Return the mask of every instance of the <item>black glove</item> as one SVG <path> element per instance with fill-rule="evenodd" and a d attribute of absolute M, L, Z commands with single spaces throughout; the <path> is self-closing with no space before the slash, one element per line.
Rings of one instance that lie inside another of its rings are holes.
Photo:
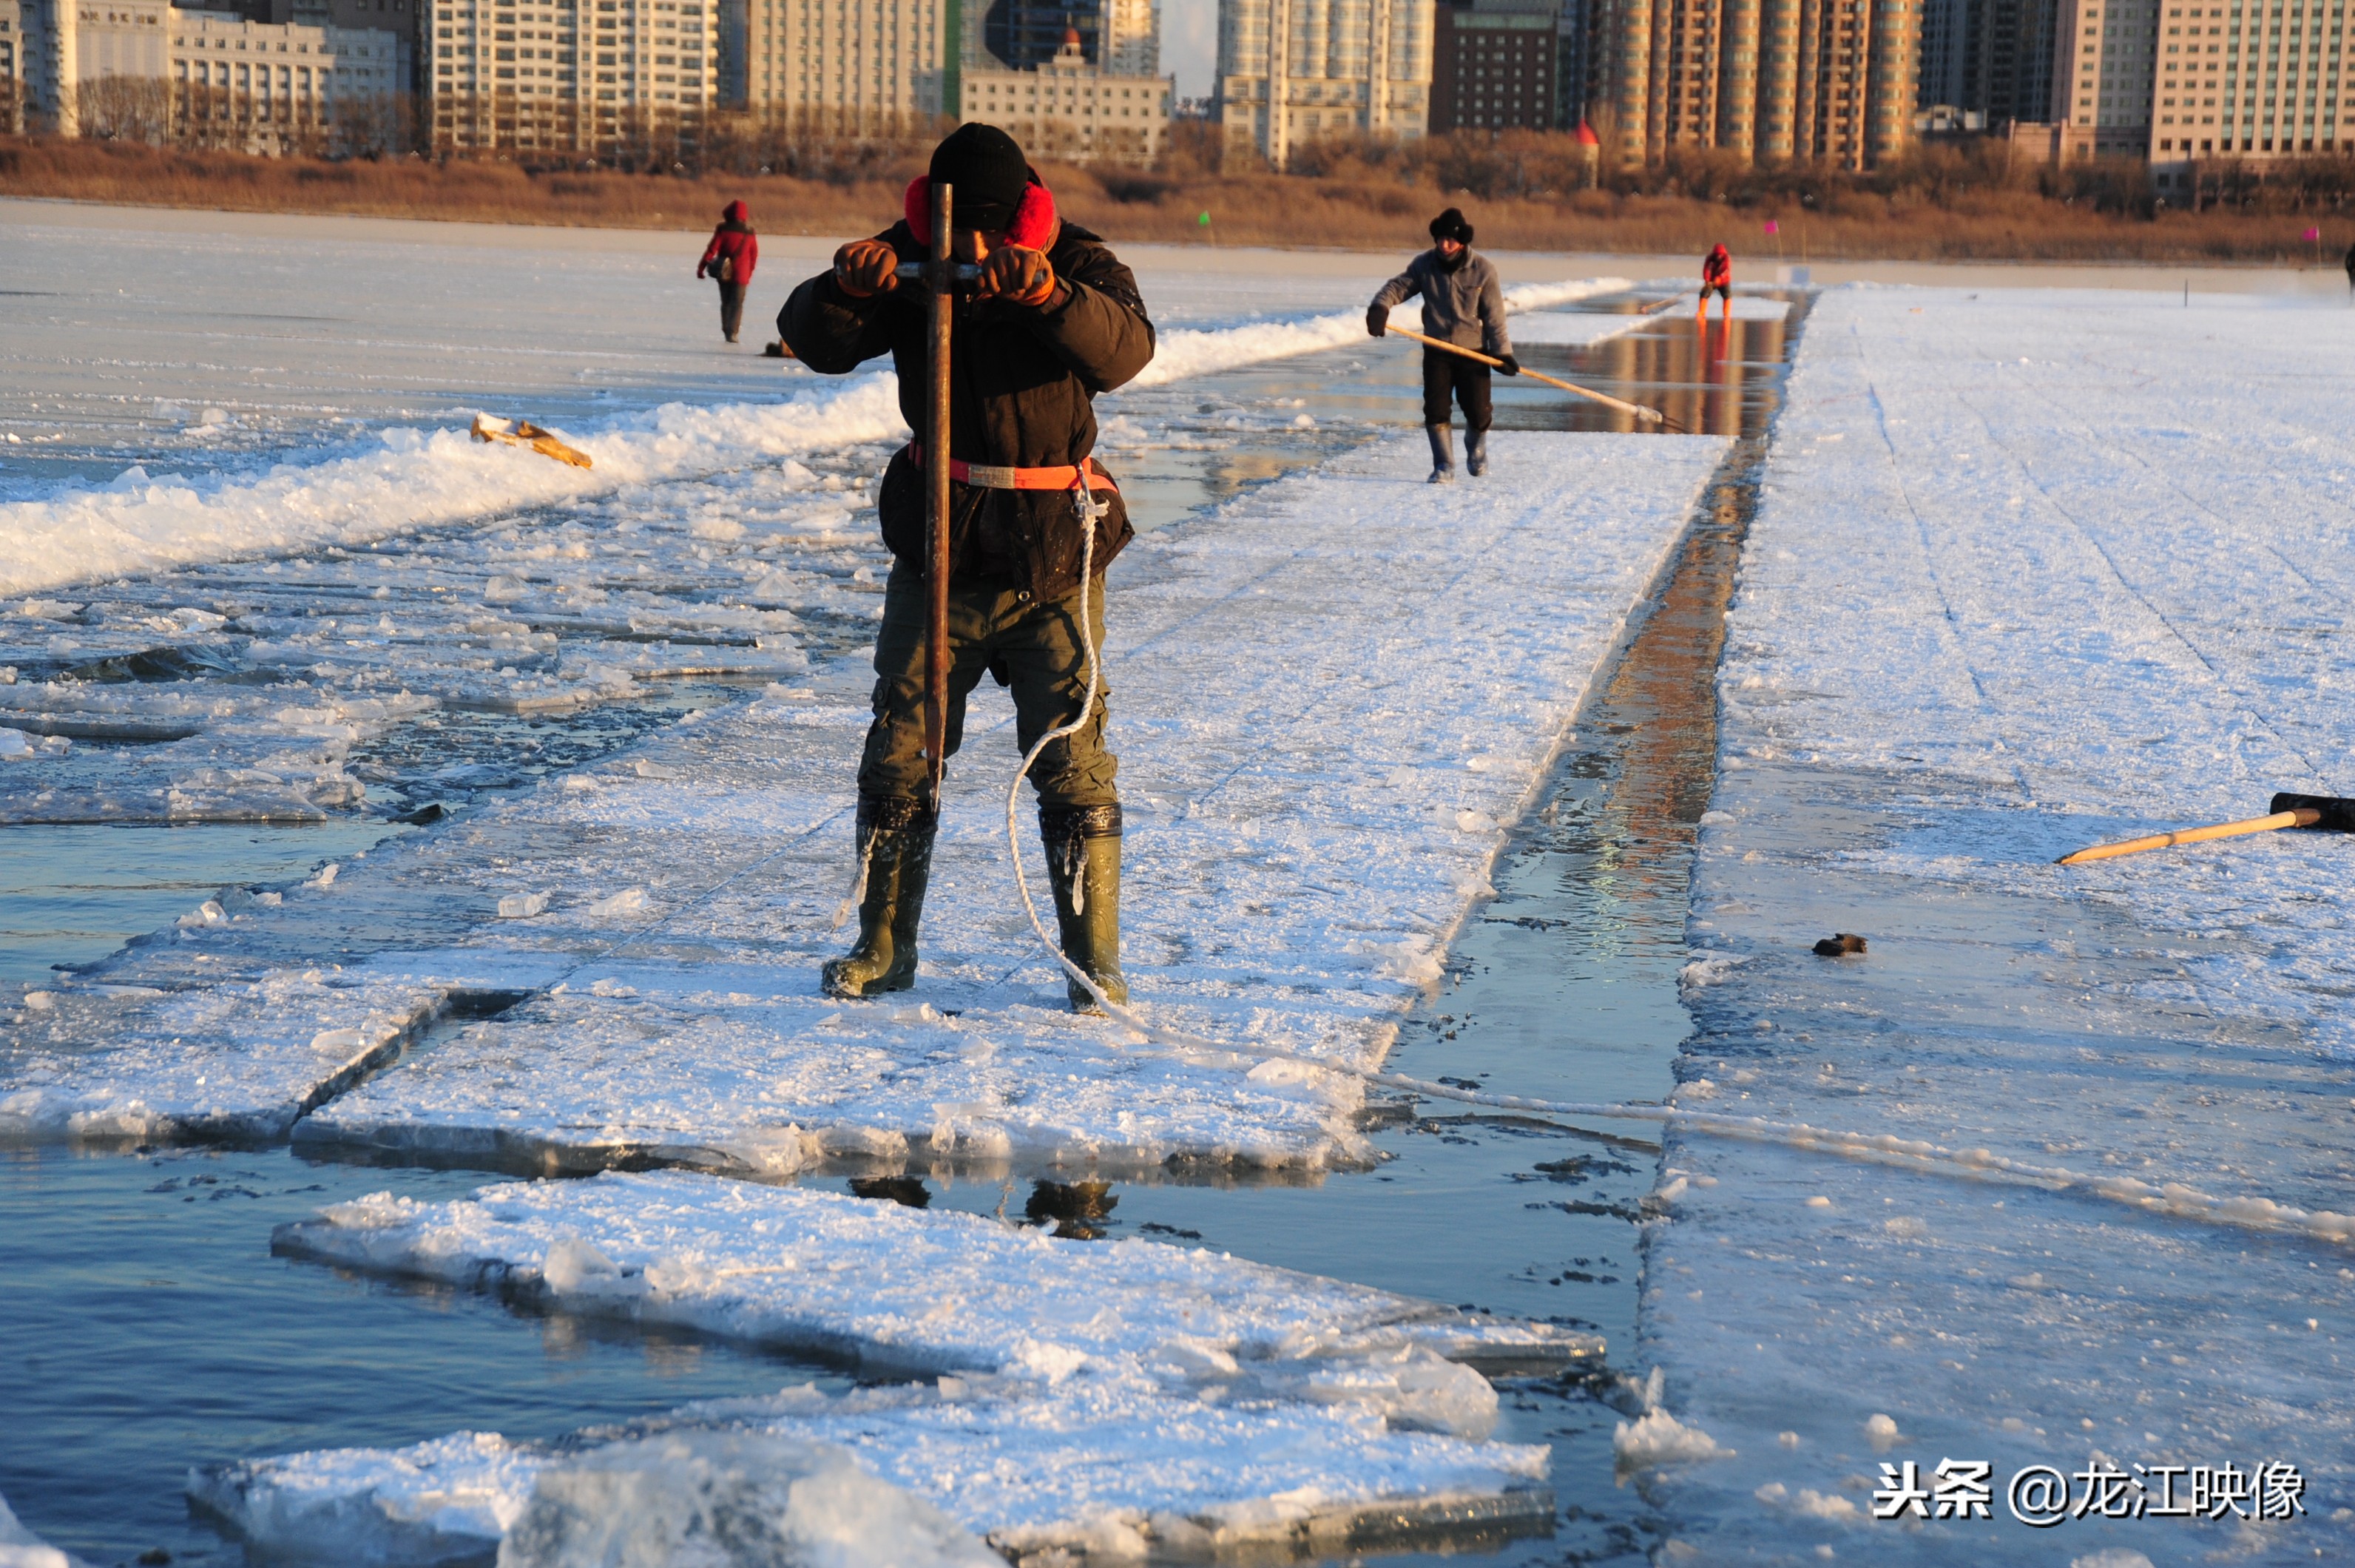
<path fill-rule="evenodd" d="M 1505 375 L 1508 377 L 1518 376 L 1520 372 L 1520 368 L 1516 357 L 1509 353 L 1500 357 L 1500 362 L 1497 368 Z"/>
<path fill-rule="evenodd" d="M 1379 304 L 1372 304 L 1367 309 L 1366 321 L 1369 336 L 1378 338 L 1385 336 L 1389 307 Z"/>

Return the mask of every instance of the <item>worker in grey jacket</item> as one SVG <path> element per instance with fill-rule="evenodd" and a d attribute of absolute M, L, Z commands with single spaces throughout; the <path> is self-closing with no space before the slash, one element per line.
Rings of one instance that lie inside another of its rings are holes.
<path fill-rule="evenodd" d="M 1367 325 L 1370 336 L 1384 336 L 1390 308 L 1409 298 L 1422 295 L 1424 335 L 1479 351 L 1499 361 L 1504 375 L 1520 372 L 1507 334 L 1501 289 L 1494 264 L 1470 250 L 1475 231 L 1459 209 L 1451 207 L 1429 223 L 1435 247 L 1416 256 L 1404 272 L 1385 283 L 1368 308 Z M 1487 469 L 1486 436 L 1492 423 L 1489 365 L 1426 346 L 1423 362 L 1423 414 L 1433 461 L 1431 484 L 1453 483 L 1455 472 L 1450 429 L 1450 395 L 1462 406 L 1467 427 L 1466 453 L 1468 471 L 1476 477 Z"/>

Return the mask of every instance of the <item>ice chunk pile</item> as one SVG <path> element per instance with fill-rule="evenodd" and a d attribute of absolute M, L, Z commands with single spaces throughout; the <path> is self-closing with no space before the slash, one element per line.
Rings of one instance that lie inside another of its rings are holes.
<path fill-rule="evenodd" d="M 174 479 L 97 490 L 73 489 L 49 499 L 0 504 L 0 594 L 30 594 L 73 583 L 293 549 L 363 543 L 414 529 L 610 493 L 622 485 L 705 475 L 903 433 L 893 376 L 868 374 L 773 404 L 698 408 L 677 403 L 617 421 L 604 431 L 559 432 L 593 457 L 593 469 L 574 468 L 513 447 L 474 443 L 464 430 L 386 430 L 374 448 L 308 464 L 282 464 L 261 476 L 211 482 Z"/>
<path fill-rule="evenodd" d="M 586 1432 L 550 1448 L 465 1433 L 393 1453 L 342 1450 L 235 1465 L 192 1477 L 192 1494 L 261 1548 L 317 1553 L 338 1539 L 403 1542 L 388 1561 L 413 1562 L 506 1538 L 511 1552 L 553 1491 L 605 1493 L 600 1476 L 648 1471 L 645 1454 L 687 1448 L 697 1464 L 762 1443 L 837 1444 L 884 1481 L 930 1499 L 1003 1551 L 1211 1552 L 1348 1529 L 1371 1513 L 1401 1525 L 1529 1521 L 1549 1512 L 1542 1449 L 1486 1442 L 1497 1396 L 1479 1373 L 1448 1357 L 1557 1368 L 1602 1352 L 1599 1340 L 1544 1326 L 1497 1320 L 1362 1287 L 1148 1242 L 1073 1243 L 975 1216 L 674 1173 L 490 1188 L 455 1204 L 371 1198 L 279 1232 L 279 1251 L 495 1289 L 537 1308 L 682 1325 L 792 1349 L 851 1356 L 871 1370 L 931 1372 L 932 1381 L 830 1397 L 807 1387 L 772 1398 L 699 1405 L 633 1427 Z"/>
<path fill-rule="evenodd" d="M 2343 837 L 2294 832 L 2063 869 L 2051 859 L 2089 842 L 2263 812 L 2273 790 L 2355 795 L 2355 646 L 2346 629 L 2355 542 L 2335 408 L 2355 386 L 2339 344 L 2344 304 L 2147 295 L 1839 289 L 1820 296 L 1777 429 L 1721 668 L 1722 776 L 1701 833 L 1681 1103 L 2100 1173 L 2106 1196 L 1913 1172 L 1668 1129 L 1646 1276 L 1646 1354 L 1667 1366 L 1671 1403 L 1734 1454 L 1671 1472 L 1658 1496 L 1714 1562 L 1782 1561 L 1808 1541 L 1881 1563 L 2313 1561 L 2355 1553 L 2355 1407 L 2343 1363 L 2355 1265 L 2342 1229 L 2268 1234 L 2191 1221 L 2190 1189 L 2235 1199 L 2225 1215 L 2262 1228 L 2286 1205 L 2344 1213 L 2355 1171 L 2347 986 L 2355 966 L 2355 891 Z M 1992 1467 L 1992 1518 L 1870 1519 L 1884 1464 L 1931 1477 L 1945 1459 Z M 2009 1480 L 2033 1464 L 2117 1498 L 2032 1531 L 2006 1506 Z M 2255 1521 L 2256 1495 L 2229 1497 L 2197 1520 L 2157 1512 L 2278 1462 L 2302 1477 L 2304 1515 Z M 1837 930 L 1867 934 L 1864 955 L 1818 958 L 1812 942 Z"/>
<path fill-rule="evenodd" d="M 550 1170 L 652 1162 L 779 1173 L 826 1159 L 900 1164 L 1206 1159 L 1310 1167 L 1358 1155 L 1359 1081 L 1274 1061 L 1248 1074 L 1136 1057 L 1111 1026 L 1074 1021 L 1011 896 L 1001 804 L 1013 761 L 1006 708 L 977 699 L 952 787 L 914 994 L 847 1008 L 816 995 L 816 966 L 843 942 L 830 923 L 848 881 L 852 783 L 870 681 L 848 670 L 808 688 L 676 727 L 626 755 L 376 855 L 330 886 L 133 950 L 102 980 L 183 992 L 338 964 L 333 983 L 530 994 L 510 1010 L 438 1030 L 431 1047 L 302 1120 L 304 1141 Z M 1391 443 L 1263 489 L 1200 523 L 1141 539 L 1123 560 L 1109 653 L 1128 818 L 1127 963 L 1139 999 L 1156 1018 L 1239 1044 L 1369 1065 L 1423 987 L 1584 690 L 1664 559 L 1722 443 L 1710 440 L 1502 434 L 1481 485 L 1423 489 L 1416 448 Z M 0 1093 L 33 1087 L 81 1118 L 156 1100 L 139 1079 L 174 1036 L 161 1003 L 101 998 L 80 987 L 62 995 L 33 1068 L 0 1059 Z M 286 1058 L 282 1083 L 248 1085 L 256 1106 L 304 1102 L 319 1090 L 314 1064 Z"/>

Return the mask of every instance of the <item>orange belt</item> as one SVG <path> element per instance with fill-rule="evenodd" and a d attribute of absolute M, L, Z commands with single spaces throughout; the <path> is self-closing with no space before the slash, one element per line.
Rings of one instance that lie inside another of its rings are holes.
<path fill-rule="evenodd" d="M 1110 490 L 1117 494 L 1119 488 L 1112 477 L 1092 457 L 1083 460 L 1082 464 L 1020 467 L 975 464 L 952 459 L 949 466 L 952 479 L 978 487 L 1008 490 L 1068 491 L 1077 489 L 1083 470 L 1090 490 Z M 921 467 L 924 462 L 922 445 L 912 443 L 905 449 L 912 463 Z"/>

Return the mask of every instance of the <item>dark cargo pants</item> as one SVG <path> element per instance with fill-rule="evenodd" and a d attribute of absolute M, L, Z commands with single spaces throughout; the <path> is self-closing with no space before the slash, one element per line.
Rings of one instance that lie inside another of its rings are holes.
<path fill-rule="evenodd" d="M 1462 406 L 1467 431 L 1485 432 L 1492 425 L 1491 367 L 1459 356 L 1426 347 L 1423 361 L 1423 421 L 1426 425 L 1443 425 L 1451 422 L 1450 392 Z"/>
<path fill-rule="evenodd" d="M 749 284 L 722 280 L 719 283 L 720 316 L 724 337 L 731 343 L 738 339 Z"/>
<path fill-rule="evenodd" d="M 986 670 L 1008 687 L 1016 707 L 1018 745 L 1025 755 L 1042 735 L 1077 715 L 1087 688 L 1087 662 L 1078 626 L 1079 591 L 1043 605 L 1018 590 L 952 586 L 948 598 L 950 688 L 944 754 L 953 757 L 960 748 L 966 699 Z M 923 749 L 927 600 L 924 580 L 914 571 L 896 564 L 889 578 L 875 656 L 874 712 L 858 779 L 861 795 L 921 798 L 929 778 Z M 1046 748 L 1028 775 L 1044 807 L 1088 807 L 1116 804 L 1116 758 L 1103 745 L 1106 686 L 1087 725 Z M 1091 630 L 1102 658 L 1103 629 L 1103 578 L 1099 574 L 1088 591 Z"/>

